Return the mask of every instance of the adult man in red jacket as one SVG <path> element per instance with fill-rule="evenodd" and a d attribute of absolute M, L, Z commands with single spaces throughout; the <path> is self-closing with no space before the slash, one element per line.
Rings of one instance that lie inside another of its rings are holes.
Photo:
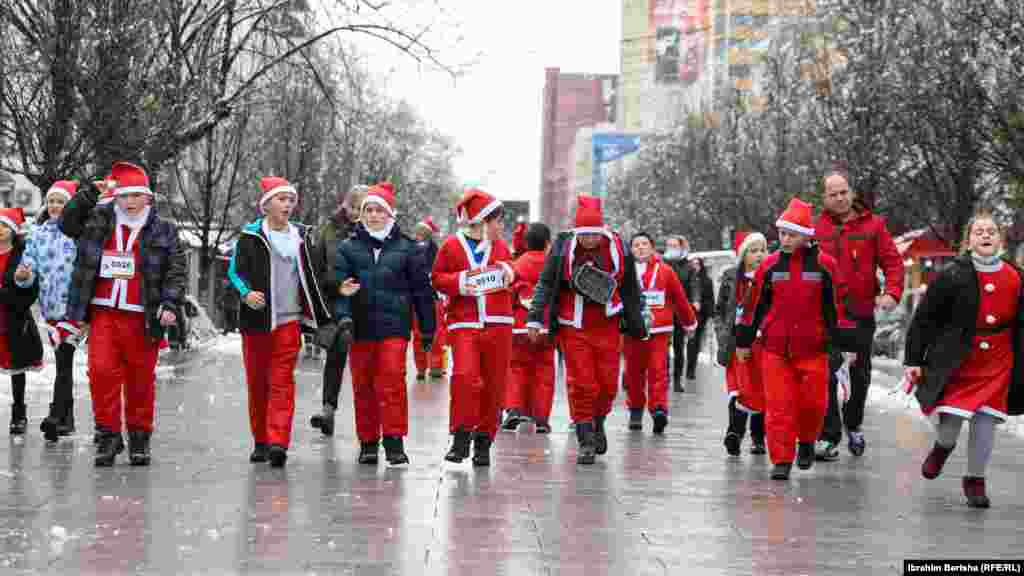
<path fill-rule="evenodd" d="M 894 242 L 886 227 L 884 219 L 872 213 L 856 198 L 849 185 L 847 175 L 840 171 L 834 171 L 825 178 L 824 210 L 815 224 L 816 237 L 822 252 L 838 261 L 837 292 L 846 316 L 859 324 L 857 357 L 850 367 L 850 396 L 840 415 L 835 372 L 839 367 L 839 360 L 834 357 L 830 370 L 830 400 L 823 431 L 816 447 L 816 458 L 827 461 L 836 459 L 844 425 L 847 431 L 849 452 L 856 456 L 862 455 L 866 445 L 861 428 L 871 375 L 872 346 L 875 328 L 874 310 L 876 306 L 891 310 L 900 303 L 904 282 L 904 267 Z M 884 290 L 879 284 L 876 271 L 880 267 L 884 274 Z"/>

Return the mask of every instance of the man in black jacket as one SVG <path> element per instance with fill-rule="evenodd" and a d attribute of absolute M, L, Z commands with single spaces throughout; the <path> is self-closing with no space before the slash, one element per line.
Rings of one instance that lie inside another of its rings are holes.
<path fill-rule="evenodd" d="M 688 264 L 689 242 L 683 235 L 669 236 L 666 241 L 666 248 L 662 259 L 669 263 L 681 283 L 689 301 L 693 304 L 695 310 L 700 314 L 701 308 L 700 300 L 691 280 L 691 272 Z M 674 327 L 672 340 L 673 360 L 673 392 L 684 392 L 684 388 L 681 382 L 685 364 L 686 332 L 677 317 Z"/>

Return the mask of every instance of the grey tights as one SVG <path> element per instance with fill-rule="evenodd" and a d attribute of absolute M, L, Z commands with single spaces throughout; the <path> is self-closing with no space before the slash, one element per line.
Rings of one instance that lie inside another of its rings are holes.
<path fill-rule="evenodd" d="M 970 422 L 967 472 L 969 476 L 984 477 L 987 466 L 990 459 L 994 443 L 996 418 L 986 413 L 976 412 Z M 940 413 L 937 427 L 938 443 L 947 448 L 955 446 L 961 430 L 962 423 L 965 418 L 960 416 L 946 413 Z"/>

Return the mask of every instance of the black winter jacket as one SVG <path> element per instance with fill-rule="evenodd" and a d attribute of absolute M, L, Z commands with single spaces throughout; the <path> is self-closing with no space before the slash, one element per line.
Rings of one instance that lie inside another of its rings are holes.
<path fill-rule="evenodd" d="M 159 340 L 165 335 L 158 317 L 161 309 L 169 310 L 180 316 L 186 288 L 186 258 L 179 245 L 178 230 L 175 224 L 158 216 L 154 206 L 142 229 L 138 242 L 140 252 L 142 291 L 144 300 L 146 332 L 152 339 Z M 68 306 L 68 316 L 71 320 L 87 322 L 105 244 L 114 232 L 116 223 L 114 204 L 97 206 L 98 190 L 89 186 L 81 188 L 65 207 L 59 227 L 65 235 L 77 241 L 77 262 L 73 274 Z"/>
<path fill-rule="evenodd" d="M 25 247 L 24 239 L 15 237 L 7 267 L 0 285 L 0 304 L 6 308 L 6 326 L 7 340 L 11 357 L 11 370 L 18 371 L 39 365 L 43 357 L 43 348 L 41 339 L 31 307 L 39 296 L 39 275 L 35 275 L 32 284 L 24 288 L 17 286 L 14 277 L 16 268 L 20 265 Z"/>
<path fill-rule="evenodd" d="M 229 268 L 229 279 L 242 300 L 239 315 L 239 331 L 269 332 L 273 330 L 274 306 L 271 287 L 271 247 L 270 242 L 263 230 L 263 218 L 243 227 L 232 256 Z M 297 228 L 302 241 L 300 248 L 301 271 L 300 278 L 301 283 L 300 290 L 305 318 L 302 326 L 307 329 L 314 329 L 330 321 L 330 311 L 324 301 L 310 255 L 311 232 L 308 226 L 292 223 Z M 251 308 L 244 302 L 244 298 L 251 291 L 263 292 L 267 305 L 258 310 Z"/>
<path fill-rule="evenodd" d="M 397 337 L 409 339 L 411 334 L 411 312 L 415 311 L 421 331 L 425 336 L 435 334 L 435 323 L 433 297 L 424 251 L 415 241 L 402 234 L 396 223 L 391 233 L 383 242 L 371 237 L 362 224 L 357 224 L 355 232 L 349 239 L 339 242 L 337 247 L 335 279 L 338 285 L 350 278 L 357 278 L 361 289 L 352 297 L 339 296 L 336 300 L 335 311 L 337 320 L 348 318 L 354 321 L 354 339 L 359 340 L 380 340 Z M 374 249 L 382 250 L 375 259 Z"/>

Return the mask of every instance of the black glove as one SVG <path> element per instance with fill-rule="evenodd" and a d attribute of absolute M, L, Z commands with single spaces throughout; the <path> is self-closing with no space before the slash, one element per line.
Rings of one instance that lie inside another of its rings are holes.
<path fill-rule="evenodd" d="M 341 319 L 338 324 L 339 328 L 339 340 L 346 345 L 352 344 L 353 336 L 353 319 L 345 317 Z"/>
<path fill-rule="evenodd" d="M 422 334 L 421 337 L 421 348 L 424 353 L 430 353 L 432 349 L 433 343 L 433 334 Z"/>

